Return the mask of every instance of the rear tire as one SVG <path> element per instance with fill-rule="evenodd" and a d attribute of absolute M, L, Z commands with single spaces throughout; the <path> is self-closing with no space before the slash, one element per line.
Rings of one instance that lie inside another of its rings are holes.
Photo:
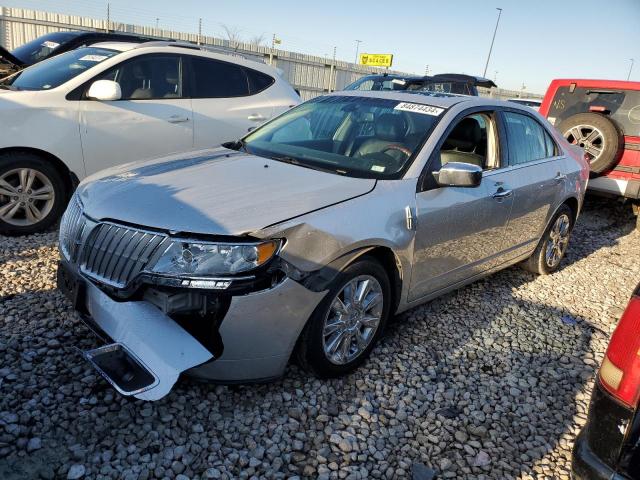
<path fill-rule="evenodd" d="M 612 120 L 602 114 L 592 113 L 580 113 L 572 116 L 562 122 L 558 128 L 564 137 L 571 143 L 583 147 L 589 159 L 591 173 L 597 174 L 601 173 L 615 166 L 621 157 L 624 146 L 624 137 Z"/>
<path fill-rule="evenodd" d="M 66 205 L 67 195 L 65 184 L 61 175 L 48 161 L 34 154 L 26 152 L 13 152 L 0 156 L 0 233 L 7 235 L 25 235 L 43 231 L 49 228 L 60 218 Z"/>
<path fill-rule="evenodd" d="M 567 250 L 570 237 L 575 221 L 575 215 L 571 208 L 563 203 L 557 211 L 549 224 L 533 254 L 520 265 L 525 269 L 533 273 L 543 275 L 547 275 L 554 272 L 558 269 Z"/>
<path fill-rule="evenodd" d="M 385 269 L 374 259 L 362 258 L 349 266 L 337 275 L 324 299 L 314 311 L 301 334 L 296 355 L 301 366 L 321 378 L 337 377 L 353 371 L 366 359 L 382 334 L 390 314 L 391 302 L 391 285 Z M 367 292 L 363 295 L 352 295 L 352 293 Z"/>

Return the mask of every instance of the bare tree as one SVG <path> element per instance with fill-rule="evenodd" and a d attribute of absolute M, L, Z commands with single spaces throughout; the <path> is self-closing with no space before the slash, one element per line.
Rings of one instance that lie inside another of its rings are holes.
<path fill-rule="evenodd" d="M 266 39 L 266 37 L 264 33 L 260 33 L 262 34 L 252 36 L 249 41 L 250 45 L 260 46 L 264 44 Z"/>
<path fill-rule="evenodd" d="M 241 31 L 238 27 L 226 25 L 227 24 L 222 24 L 222 27 L 225 33 L 225 35 L 230 43 L 237 43 L 242 42 Z"/>

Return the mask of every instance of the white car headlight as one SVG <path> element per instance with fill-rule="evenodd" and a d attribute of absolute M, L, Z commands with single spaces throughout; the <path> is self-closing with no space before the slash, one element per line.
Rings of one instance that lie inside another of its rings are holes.
<path fill-rule="evenodd" d="M 228 275 L 250 271 L 268 262 L 278 251 L 282 242 L 278 240 L 270 240 L 265 242 L 240 244 L 212 243 L 201 243 L 174 241 L 157 261 L 152 270 L 155 273 L 196 277 L 218 275 Z"/>

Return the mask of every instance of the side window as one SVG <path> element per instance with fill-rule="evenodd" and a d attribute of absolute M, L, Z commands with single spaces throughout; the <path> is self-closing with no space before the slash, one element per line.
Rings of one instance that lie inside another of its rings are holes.
<path fill-rule="evenodd" d="M 495 114 L 491 112 L 482 112 L 465 117 L 458 122 L 449 133 L 440 150 L 440 166 L 452 162 L 468 163 L 481 167 L 484 171 L 500 167 L 498 152 L 497 131 L 495 121 Z"/>
<path fill-rule="evenodd" d="M 270 76 L 266 74 L 249 68 L 245 68 L 249 83 L 250 91 L 252 95 L 260 92 L 271 86 L 276 80 Z"/>
<path fill-rule="evenodd" d="M 120 85 L 122 92 L 122 100 L 141 100 L 183 98 L 182 65 L 181 57 L 176 55 L 143 55 L 121 64 L 107 71 L 94 80 L 110 80 L 115 81 Z"/>
<path fill-rule="evenodd" d="M 525 115 L 511 112 L 504 112 L 505 126 L 509 151 L 509 165 L 517 165 L 553 156 L 553 149 L 549 151 L 549 143 L 550 139 L 547 133 L 539 123 L 533 119 Z"/>
<path fill-rule="evenodd" d="M 206 58 L 191 56 L 192 88 L 191 96 L 194 98 L 221 98 L 245 96 L 249 95 L 249 82 L 244 69 L 238 65 Z"/>

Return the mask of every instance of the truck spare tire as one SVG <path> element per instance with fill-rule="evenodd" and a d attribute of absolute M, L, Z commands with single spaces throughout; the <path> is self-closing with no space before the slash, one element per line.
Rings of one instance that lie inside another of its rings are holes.
<path fill-rule="evenodd" d="M 624 144 L 624 138 L 621 132 L 612 120 L 601 114 L 595 113 L 581 113 L 572 116 L 562 122 L 558 128 L 561 133 L 569 142 L 583 148 L 589 160 L 591 172 L 598 174 L 614 167 L 622 155 Z"/>

